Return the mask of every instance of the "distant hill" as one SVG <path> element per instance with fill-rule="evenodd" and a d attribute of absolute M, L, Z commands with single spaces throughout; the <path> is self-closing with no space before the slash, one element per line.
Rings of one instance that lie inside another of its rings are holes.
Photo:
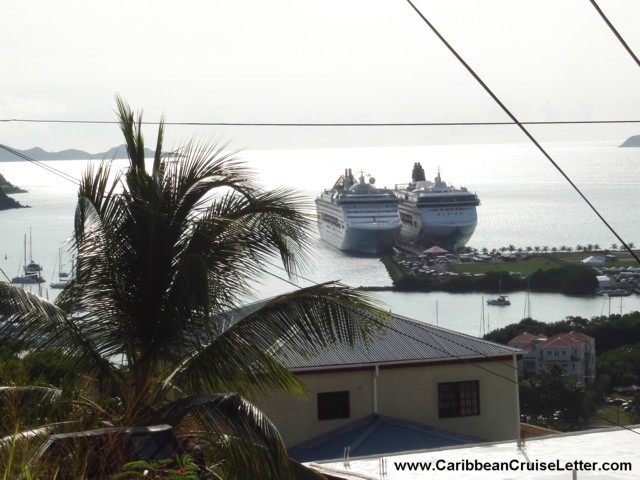
<path fill-rule="evenodd" d="M 26 150 L 13 149 L 22 154 L 34 160 L 63 160 L 112 159 L 123 159 L 127 158 L 127 154 L 125 144 L 112 148 L 105 152 L 92 154 L 81 150 L 69 149 L 57 152 L 48 152 L 38 147 L 33 148 Z M 0 148 L 0 161 L 22 161 L 23 159 L 16 155 L 4 149 Z M 150 157 L 154 157 L 154 151 L 145 148 L 145 156 Z"/>
<path fill-rule="evenodd" d="M 0 210 L 5 210 L 15 208 L 25 208 L 19 202 L 10 197 L 5 193 L 4 189 L 0 188 Z"/>
<path fill-rule="evenodd" d="M 20 188 L 15 186 L 5 179 L 5 177 L 0 173 L 0 210 L 3 210 L 15 208 L 22 208 L 26 207 L 22 205 L 17 201 L 6 194 L 8 193 L 25 193 L 26 191 Z"/>
<path fill-rule="evenodd" d="M 621 144 L 620 147 L 640 147 L 640 135 L 636 135 L 630 137 Z"/>
<path fill-rule="evenodd" d="M 12 184 L 0 173 L 0 190 L 5 191 L 3 192 L 11 194 L 16 193 L 26 193 L 26 190 L 20 188 Z"/>

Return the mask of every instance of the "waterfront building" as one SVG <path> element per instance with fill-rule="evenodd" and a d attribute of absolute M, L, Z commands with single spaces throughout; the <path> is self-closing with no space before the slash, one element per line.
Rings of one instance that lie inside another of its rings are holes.
<path fill-rule="evenodd" d="M 526 374 L 537 374 L 546 369 L 552 364 L 560 364 L 567 373 L 582 383 L 589 384 L 595 382 L 596 370 L 596 364 L 595 341 L 593 337 L 577 332 L 561 333 L 548 338 L 543 335 L 534 335 L 526 332 L 509 341 L 508 345 L 523 351 L 522 357 L 518 362 L 518 368 Z"/>

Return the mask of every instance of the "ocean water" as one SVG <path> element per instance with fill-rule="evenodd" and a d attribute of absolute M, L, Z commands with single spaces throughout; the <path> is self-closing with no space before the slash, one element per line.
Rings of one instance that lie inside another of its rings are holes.
<path fill-rule="evenodd" d="M 468 246 L 492 249 L 512 245 L 519 247 L 556 247 L 592 244 L 607 248 L 621 243 L 551 163 L 529 144 L 488 145 L 247 151 L 237 154 L 255 171 L 260 182 L 267 188 L 287 186 L 299 189 L 311 203 L 320 190 L 330 187 L 347 167 L 376 177 L 376 185 L 389 187 L 409 181 L 414 162 L 421 162 L 428 177 L 435 177 L 439 168 L 444 180 L 456 186 L 463 186 L 477 193 L 481 201 L 478 211 L 478 226 Z M 13 197 L 32 208 L 0 211 L 0 277 L 20 274 L 26 238 L 27 255 L 43 265 L 45 278 L 50 282 L 54 277 L 58 252 L 72 234 L 77 184 L 29 162 L 0 162 L 0 172 L 12 183 L 30 191 Z M 556 162 L 623 240 L 640 246 L 640 214 L 637 201 L 640 191 L 640 149 L 598 144 L 577 145 L 556 144 L 546 147 Z M 511 307 L 483 307 L 484 299 L 481 294 L 466 294 L 377 292 L 374 297 L 394 312 L 474 335 L 518 321 L 524 316 L 525 293 L 511 295 Z M 322 242 L 316 235 L 311 246 L 313 253 L 312 266 L 295 280 L 300 285 L 337 279 L 351 286 L 391 286 L 390 280 L 379 258 L 346 254 Z M 601 297 L 569 297 L 553 294 L 535 294 L 530 297 L 532 317 L 544 321 L 557 321 L 569 315 L 591 316 L 640 310 L 640 298 L 633 296 L 605 303 Z M 256 297 L 264 297 L 294 289 L 275 261 L 268 275 L 256 284 Z M 88 165 L 88 161 L 41 162 L 77 180 Z M 58 291 L 45 289 L 40 293 L 53 299 Z M 117 168 L 126 166 L 126 161 L 116 161 Z"/>

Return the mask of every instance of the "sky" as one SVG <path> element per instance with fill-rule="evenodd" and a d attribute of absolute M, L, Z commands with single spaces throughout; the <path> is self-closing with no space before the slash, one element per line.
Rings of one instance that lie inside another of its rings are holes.
<path fill-rule="evenodd" d="M 76 0 L 11 0 L 4 3 L 0 24 L 2 71 L 0 78 L 0 142 L 22 150 L 37 146 L 53 152 L 73 147 L 97 154 L 123 142 L 116 124 L 6 122 L 11 119 L 113 122 L 116 94 L 120 94 L 135 110 L 144 110 L 143 120 L 156 123 L 163 114 L 167 122 L 298 123 L 383 123 L 504 122 L 509 119 L 446 48 L 405 0 L 186 0 L 181 2 L 162 0 L 91 2 Z M 415 0 L 416 6 L 520 121 L 569 121 L 640 120 L 640 67 L 631 59 L 588 0 Z M 165 144 L 178 144 L 191 138 L 224 138 L 238 148 L 403 145 L 527 141 L 515 126 L 467 127 L 338 127 L 306 128 L 169 125 Z M 542 142 L 603 141 L 618 144 L 631 135 L 640 133 L 640 124 L 530 127 L 531 132 Z M 640 56 L 640 3 L 636 0 L 598 0 L 598 4 L 635 53 Z M 155 127 L 149 125 L 147 136 L 154 137 Z"/>

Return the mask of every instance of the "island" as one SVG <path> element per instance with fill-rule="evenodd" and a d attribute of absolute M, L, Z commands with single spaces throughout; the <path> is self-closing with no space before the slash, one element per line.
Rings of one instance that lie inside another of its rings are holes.
<path fill-rule="evenodd" d="M 635 135 L 630 137 L 621 144 L 620 147 L 640 147 L 640 135 Z"/>
<path fill-rule="evenodd" d="M 17 201 L 9 196 L 8 193 L 25 193 L 26 191 L 20 188 L 15 186 L 8 182 L 2 174 L 0 174 L 0 210 L 5 210 L 15 208 L 26 208 Z"/>
<path fill-rule="evenodd" d="M 46 151 L 39 147 L 23 150 L 15 149 L 10 147 L 4 148 L 0 148 L 0 162 L 7 161 L 24 161 L 26 157 L 31 160 L 43 161 L 58 160 L 63 160 L 122 159 L 128 158 L 128 153 L 124 144 L 112 148 L 104 152 L 93 154 L 82 150 L 72 149 L 68 149 L 56 152 Z M 149 158 L 153 158 L 155 152 L 145 147 L 145 156 Z"/>

